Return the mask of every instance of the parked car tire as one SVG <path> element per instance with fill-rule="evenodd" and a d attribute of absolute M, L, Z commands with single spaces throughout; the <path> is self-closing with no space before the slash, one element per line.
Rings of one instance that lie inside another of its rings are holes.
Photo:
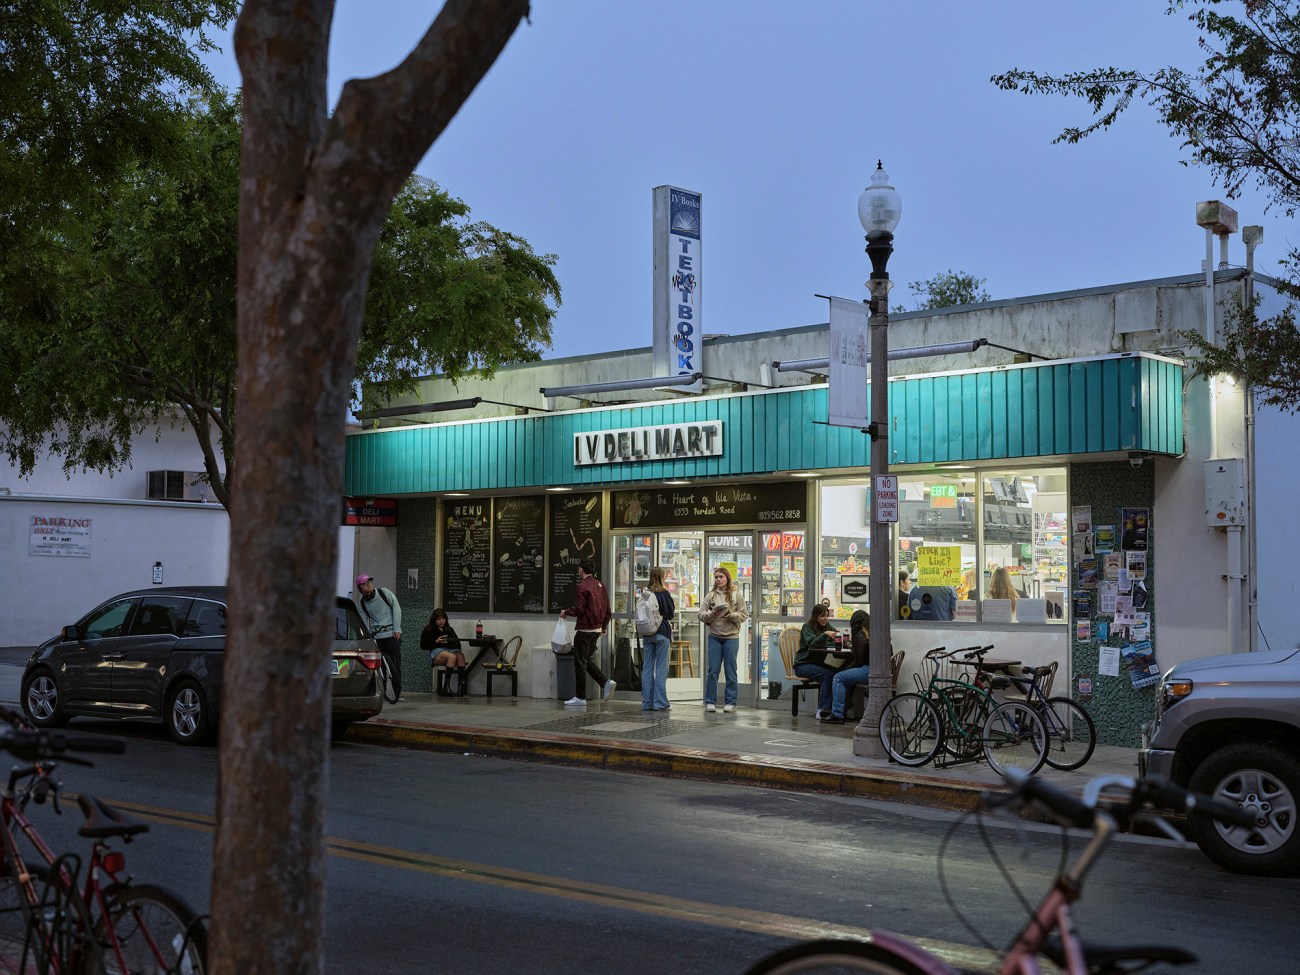
<path fill-rule="evenodd" d="M 23 683 L 22 692 L 23 709 L 36 727 L 60 727 L 66 724 L 69 719 L 63 712 L 61 699 L 53 672 L 43 667 L 29 673 Z"/>
<path fill-rule="evenodd" d="M 346 720 L 336 720 L 331 722 L 331 741 L 337 741 L 342 739 L 346 734 L 353 722 Z"/>
<path fill-rule="evenodd" d="M 1297 803 L 1300 799 L 1300 762 L 1273 744 L 1241 742 L 1222 747 L 1205 758 L 1192 775 L 1189 784 L 1191 789 L 1256 812 L 1259 821 L 1255 828 L 1229 827 L 1195 816 L 1189 821 L 1189 833 L 1206 856 L 1224 868 L 1236 872 L 1267 876 L 1289 875 L 1300 871 L 1300 828 L 1296 822 Z"/>
<path fill-rule="evenodd" d="M 211 706 L 198 683 L 188 679 L 180 682 L 171 690 L 165 711 L 165 720 L 171 737 L 180 744 L 188 745 L 206 742 L 210 736 L 212 725 Z"/>

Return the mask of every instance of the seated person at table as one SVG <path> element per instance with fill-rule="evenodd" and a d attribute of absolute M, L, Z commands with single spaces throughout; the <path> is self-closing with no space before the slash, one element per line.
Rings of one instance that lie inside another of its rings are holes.
<path fill-rule="evenodd" d="M 845 723 L 846 702 L 852 694 L 852 689 L 858 685 L 867 683 L 871 672 L 868 665 L 869 653 L 869 614 L 859 609 L 852 615 L 850 623 L 853 658 L 835 673 L 832 682 L 832 702 L 831 715 L 823 720 L 834 724 Z"/>
<path fill-rule="evenodd" d="M 819 698 L 816 719 L 822 720 L 831 714 L 832 694 L 831 682 L 837 671 L 819 662 L 824 657 L 820 651 L 833 650 L 835 629 L 829 624 L 829 608 L 817 603 L 812 609 L 809 619 L 801 628 L 799 648 L 794 658 L 794 669 L 796 676 L 819 681 Z"/>
<path fill-rule="evenodd" d="M 1009 571 L 1006 567 L 1000 566 L 993 571 L 990 587 L 986 594 L 986 598 L 997 599 L 1008 599 L 1011 603 L 1011 619 L 1015 619 L 1016 606 L 1018 594 L 1012 583 Z"/>
<path fill-rule="evenodd" d="M 435 608 L 421 634 L 420 643 L 421 649 L 430 654 L 431 667 L 444 666 L 449 669 L 463 670 L 468 666 L 460 647 L 460 641 L 455 631 L 449 624 L 448 617 L 441 608 Z M 437 692 L 442 693 L 444 689 L 440 687 Z"/>

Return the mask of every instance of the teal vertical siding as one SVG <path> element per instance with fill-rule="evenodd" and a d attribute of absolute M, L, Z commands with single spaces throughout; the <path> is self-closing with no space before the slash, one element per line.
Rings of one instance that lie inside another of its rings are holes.
<path fill-rule="evenodd" d="M 869 438 L 859 430 L 828 426 L 827 387 L 813 386 L 753 394 L 678 400 L 626 407 L 370 431 L 348 437 L 344 490 L 351 496 L 386 496 L 462 490 L 487 491 L 570 485 L 578 487 L 674 479 L 746 477 L 787 470 L 830 470 L 869 467 Z M 891 464 L 906 465 L 1139 451 L 1176 455 L 1183 452 L 1182 365 L 1143 354 L 1058 363 L 1050 362 L 946 375 L 903 377 L 889 383 L 889 452 Z M 724 452 L 722 457 L 575 467 L 572 437 L 580 433 L 703 421 L 723 421 Z"/>

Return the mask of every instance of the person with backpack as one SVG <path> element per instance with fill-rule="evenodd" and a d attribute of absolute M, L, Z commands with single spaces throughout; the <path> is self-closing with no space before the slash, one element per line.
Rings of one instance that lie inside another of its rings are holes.
<path fill-rule="evenodd" d="M 617 687 L 616 681 L 607 678 L 592 658 L 597 648 L 599 637 L 605 633 L 612 615 L 607 590 L 594 575 L 594 563 L 589 559 L 583 559 L 578 565 L 579 584 L 577 590 L 575 605 L 562 611 L 561 617 L 575 616 L 577 621 L 573 645 L 573 657 L 575 669 L 575 696 L 565 702 L 565 706 L 586 706 L 586 678 L 588 674 L 602 687 L 602 699 L 608 699 Z"/>
<path fill-rule="evenodd" d="M 396 597 L 390 590 L 376 587 L 372 575 L 362 574 L 356 577 L 355 583 L 362 597 L 358 605 L 365 617 L 373 638 L 388 662 L 393 684 L 393 691 L 399 703 L 404 700 L 401 696 L 401 607 Z"/>
<path fill-rule="evenodd" d="M 719 566 L 714 571 L 714 586 L 703 599 L 699 618 L 708 628 L 708 652 L 705 691 L 705 712 L 716 712 L 717 681 L 720 671 L 725 673 L 724 712 L 731 713 L 736 711 L 738 692 L 737 659 L 740 629 L 748 615 L 743 601 L 737 592 L 727 567 Z"/>
<path fill-rule="evenodd" d="M 636 603 L 635 626 L 642 639 L 642 710 L 670 710 L 666 689 L 671 639 L 671 621 L 675 614 L 675 601 L 664 585 L 664 570 L 660 565 L 650 569 L 648 588 L 642 590 Z"/>

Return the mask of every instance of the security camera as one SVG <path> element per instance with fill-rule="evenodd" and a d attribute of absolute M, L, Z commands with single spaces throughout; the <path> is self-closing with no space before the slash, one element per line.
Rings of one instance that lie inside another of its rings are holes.
<path fill-rule="evenodd" d="M 1144 459 L 1144 455 L 1140 453 L 1130 453 L 1128 459 L 1129 464 L 1134 468 L 1139 468 L 1143 465 Z"/>

